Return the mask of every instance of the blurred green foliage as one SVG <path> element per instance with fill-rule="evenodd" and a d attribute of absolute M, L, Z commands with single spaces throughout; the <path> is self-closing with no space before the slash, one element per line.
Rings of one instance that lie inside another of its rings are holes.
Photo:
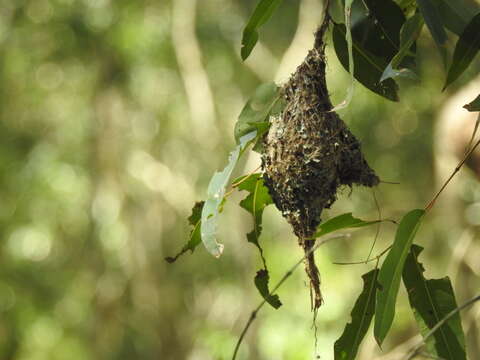
<path fill-rule="evenodd" d="M 0 0 L 0 234 L 0 359 L 227 359 L 251 310 L 260 299 L 252 280 L 262 263 L 254 247 L 244 239 L 252 225 L 250 216 L 236 205 L 243 195 L 234 195 L 225 206 L 219 237 L 227 249 L 218 261 L 201 248 L 169 265 L 163 258 L 179 251 L 189 234 L 188 219 L 193 202 L 204 198 L 210 174 L 224 166 L 228 150 L 234 146 L 233 126 L 245 102 L 259 83 L 288 78 L 288 71 L 277 73 L 297 29 L 313 40 L 311 20 L 321 16 L 321 6 L 316 0 L 284 1 L 268 24 L 264 25 L 260 42 L 244 65 L 239 54 L 242 27 L 257 2 L 234 0 L 142 0 Z M 362 142 L 369 161 L 383 180 L 396 181 L 401 185 L 382 184 L 376 192 L 384 217 L 397 218 L 406 210 L 426 204 L 436 185 L 433 166 L 433 128 L 442 102 L 474 73 L 467 74 L 445 94 L 440 92 L 444 79 L 441 62 L 433 43 L 421 36 L 418 47 L 421 83 L 401 83 L 400 104 L 390 103 L 357 85 L 352 105 L 340 114 Z M 476 180 L 466 172 L 454 185 L 463 207 L 459 213 L 443 202 L 418 235 L 418 240 L 425 248 L 424 262 L 436 277 L 451 275 L 459 304 L 479 290 L 480 269 L 470 256 L 480 256 L 477 232 L 480 189 Z M 313 352 L 309 293 L 303 272 L 298 270 L 280 290 L 281 309 L 265 308 L 253 326 L 239 355 L 244 359 L 308 359 Z M 367 256 L 375 231 L 367 228 L 321 248 L 317 254 L 326 302 L 318 316 L 318 350 L 323 359 L 332 359 L 334 341 L 340 335 L 362 284 L 359 274 L 368 271 L 367 265 L 337 266 L 332 261 L 360 261 Z M 265 209 L 262 242 L 273 283 L 302 256 L 290 229 L 272 206 Z M 378 216 L 371 190 L 355 189 L 350 196 L 349 190 L 324 217 L 349 211 L 368 220 Z M 391 349 L 418 331 L 404 299 L 384 349 Z M 342 100 L 349 79 L 329 47 L 329 85 L 334 104 Z M 464 326 L 471 353 L 479 354 L 478 311 L 465 313 Z M 394 227 L 383 224 L 375 252 L 391 244 Z M 370 337 L 361 350 L 363 359 L 372 359 L 372 352 L 379 353 Z M 254 154 L 242 163 L 241 175 L 259 166 Z M 454 258 L 457 242 L 466 245 L 465 258 Z M 300 60 L 310 45 L 307 40 L 302 51 L 294 53 Z"/>

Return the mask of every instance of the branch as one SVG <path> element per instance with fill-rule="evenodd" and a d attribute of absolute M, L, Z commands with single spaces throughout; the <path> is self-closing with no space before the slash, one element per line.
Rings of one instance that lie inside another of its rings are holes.
<path fill-rule="evenodd" d="M 388 247 L 376 256 L 363 261 L 353 262 L 333 262 L 333 264 L 338 265 L 351 265 L 366 264 L 373 261 L 377 261 L 378 262 L 380 258 L 384 255 L 390 250 L 392 246 L 390 246 Z"/>
<path fill-rule="evenodd" d="M 464 157 L 456 167 L 452 173 L 442 186 L 435 196 L 433 198 L 427 205 L 425 208 L 425 211 L 429 211 L 434 205 L 437 199 L 456 174 L 457 174 L 468 158 L 478 146 L 480 143 L 480 138 L 466 153 Z M 476 129 L 475 127 L 473 135 L 475 135 Z"/>
<path fill-rule="evenodd" d="M 418 355 L 421 347 L 425 344 L 427 339 L 433 335 L 436 331 L 452 317 L 462 310 L 470 306 L 476 302 L 480 300 L 480 295 L 477 296 L 469 300 L 462 305 L 453 310 L 449 313 L 442 319 L 424 336 L 422 341 L 413 348 L 408 355 L 406 359 L 409 360 Z"/>
<path fill-rule="evenodd" d="M 327 237 L 320 241 L 313 247 L 307 251 L 305 253 L 303 257 L 293 265 L 291 269 L 287 271 L 284 275 L 279 281 L 273 288 L 266 298 L 271 295 L 274 295 L 275 293 L 282 285 L 293 273 L 304 260 L 306 260 L 309 255 L 315 252 L 318 248 L 331 240 L 341 238 L 349 237 L 349 234 L 341 234 Z M 242 332 L 237 342 L 232 358 L 232 360 L 235 360 L 240 346 L 249 328 L 255 319 L 257 314 L 261 308 L 265 305 L 266 301 L 264 298 L 251 314 L 249 319 Z"/>

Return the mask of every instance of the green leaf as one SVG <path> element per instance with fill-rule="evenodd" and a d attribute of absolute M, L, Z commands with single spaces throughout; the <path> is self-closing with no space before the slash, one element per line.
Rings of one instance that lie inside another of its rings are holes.
<path fill-rule="evenodd" d="M 372 91 L 392 101 L 398 101 L 398 87 L 391 78 L 381 83 L 379 81 L 384 70 L 399 48 L 399 33 L 405 19 L 401 9 L 391 0 L 367 0 L 368 9 L 359 2 L 355 2 L 352 11 L 352 33 L 353 59 L 355 64 L 354 75 L 356 80 Z M 339 24 L 335 24 L 333 30 L 333 37 L 334 47 L 338 58 L 344 68 L 348 71 L 349 67 L 348 52 L 348 45 L 346 40 L 346 26 Z"/>
<path fill-rule="evenodd" d="M 269 20 L 275 10 L 281 2 L 281 0 L 261 0 L 257 5 L 245 28 L 243 32 L 241 54 L 242 60 L 246 60 L 250 54 L 256 44 L 258 40 L 258 28 Z"/>
<path fill-rule="evenodd" d="M 240 179 L 234 183 L 239 183 L 238 188 L 240 190 L 244 190 L 249 192 L 248 196 L 240 202 L 240 206 L 249 212 L 253 216 L 254 226 L 253 230 L 247 234 L 247 240 L 257 246 L 262 254 L 262 250 L 258 241 L 262 230 L 262 217 L 265 207 L 273 203 L 268 191 L 268 188 L 264 185 L 264 181 L 261 174 L 257 173 L 246 177 L 244 180 Z"/>
<path fill-rule="evenodd" d="M 346 213 L 332 218 L 323 223 L 318 226 L 317 231 L 314 236 L 316 238 L 323 236 L 327 234 L 341 229 L 350 228 L 358 228 L 371 225 L 380 222 L 380 220 L 370 221 L 366 221 L 353 217 L 351 213 Z"/>
<path fill-rule="evenodd" d="M 447 62 L 446 44 L 447 40 L 447 35 L 444 28 L 443 22 L 438 9 L 431 0 L 417 0 L 418 6 L 428 28 L 438 48 L 445 66 L 446 66 Z"/>
<path fill-rule="evenodd" d="M 480 14 L 477 14 L 466 27 L 458 40 L 454 51 L 453 60 L 448 72 L 447 78 L 444 89 L 455 80 L 466 70 L 480 49 Z"/>
<path fill-rule="evenodd" d="M 424 22 L 421 14 L 418 13 L 408 19 L 403 25 L 400 32 L 400 47 L 398 51 L 384 71 L 380 80 L 381 82 L 389 78 L 393 78 L 407 75 L 411 77 L 411 71 L 407 69 L 403 69 L 397 70 L 404 58 L 411 53 L 411 49 L 419 35 L 422 29 Z"/>
<path fill-rule="evenodd" d="M 347 94 L 345 99 L 337 105 L 333 107 L 332 111 L 337 111 L 344 108 L 348 106 L 353 98 L 355 81 L 354 74 L 355 73 L 354 66 L 355 62 L 353 56 L 353 43 L 351 31 L 351 9 L 353 0 L 345 0 L 344 11 L 344 17 L 345 29 L 346 33 L 345 36 L 345 40 L 347 44 L 348 62 L 348 71 L 350 75 L 350 84 L 347 90 Z"/>
<path fill-rule="evenodd" d="M 354 360 L 358 351 L 360 345 L 369 327 L 374 314 L 375 306 L 375 296 L 377 289 L 377 282 L 378 270 L 376 269 L 367 273 L 362 276 L 364 284 L 363 289 L 361 293 L 356 301 L 351 313 L 351 322 L 347 324 L 340 338 L 334 343 L 334 360 Z"/>
<path fill-rule="evenodd" d="M 407 290 L 409 301 L 423 337 L 441 320 L 452 311 L 457 308 L 454 292 L 448 276 L 441 279 L 425 279 L 423 265 L 418 262 L 418 257 L 423 248 L 413 244 L 407 258 L 403 272 L 403 281 Z M 434 356 L 450 360 L 466 360 L 465 343 L 465 337 L 462 328 L 459 314 L 457 313 L 436 331 L 433 336 L 426 339 L 427 345 L 427 350 Z"/>
<path fill-rule="evenodd" d="M 209 252 L 217 258 L 222 254 L 223 248 L 222 244 L 217 243 L 216 238 L 218 215 L 224 200 L 225 191 L 234 169 L 237 163 L 239 158 L 245 149 L 257 136 L 257 132 L 253 131 L 241 137 L 239 145 L 229 154 L 229 162 L 223 171 L 214 174 L 210 181 L 207 192 L 207 199 L 204 204 L 201 216 L 201 238 L 204 245 Z"/>
<path fill-rule="evenodd" d="M 480 111 L 480 95 L 478 95 L 473 101 L 463 106 L 466 109 L 471 112 L 475 112 Z"/>
<path fill-rule="evenodd" d="M 241 190 L 248 191 L 249 195 L 240 202 L 240 206 L 249 212 L 253 216 L 254 226 L 253 230 L 247 234 L 247 238 L 248 242 L 252 243 L 258 248 L 264 265 L 264 269 L 257 272 L 255 279 L 255 285 L 264 299 L 271 305 L 276 308 L 281 306 L 278 296 L 269 294 L 268 285 L 269 277 L 265 259 L 263 255 L 263 250 L 260 245 L 259 239 L 262 229 L 262 217 L 265 207 L 273 203 L 273 202 L 268 192 L 268 188 L 264 185 L 262 174 L 256 173 L 257 174 L 246 175 L 234 180 L 234 186 Z"/>
<path fill-rule="evenodd" d="M 278 309 L 282 304 L 279 299 L 278 295 L 274 295 L 270 294 L 268 287 L 269 279 L 269 274 L 267 270 L 261 268 L 257 273 L 254 279 L 255 285 L 262 296 L 270 305 L 276 309 Z"/>
<path fill-rule="evenodd" d="M 438 7 L 439 14 L 446 28 L 459 36 L 461 35 L 467 25 L 475 15 L 479 13 L 480 9 L 478 3 L 470 0 L 436 0 L 434 4 Z"/>
<path fill-rule="evenodd" d="M 261 154 L 265 151 L 264 150 L 263 135 L 268 132 L 269 129 L 271 124 L 270 121 L 266 121 L 262 122 L 252 123 L 252 127 L 253 125 L 257 130 L 257 135 L 255 141 L 255 143 L 252 149 L 252 150 Z"/>
<path fill-rule="evenodd" d="M 262 84 L 256 89 L 254 94 L 246 103 L 240 114 L 234 129 L 234 134 L 237 144 L 239 143 L 241 137 L 257 129 L 257 138 L 260 138 L 268 129 L 270 125 L 268 121 L 269 116 L 279 112 L 282 110 L 282 103 L 280 100 L 279 87 L 272 82 L 270 83 Z"/>
<path fill-rule="evenodd" d="M 416 0 L 395 0 L 396 3 L 403 9 L 405 13 L 413 9 L 414 8 L 416 8 Z"/>
<path fill-rule="evenodd" d="M 345 23 L 344 9 L 344 5 L 342 0 L 331 0 L 329 3 L 329 7 L 328 11 L 330 16 L 334 23 Z"/>
<path fill-rule="evenodd" d="M 193 253 L 194 249 L 201 243 L 200 227 L 201 219 L 201 215 L 202 209 L 204 205 L 204 201 L 200 201 L 195 203 L 194 207 L 192 209 L 192 213 L 188 219 L 189 223 L 193 227 L 190 233 L 189 241 L 183 247 L 180 252 L 173 257 L 166 257 L 165 260 L 170 263 L 174 262 L 182 255 L 189 250 Z"/>
<path fill-rule="evenodd" d="M 402 219 L 398 227 L 393 245 L 382 265 L 378 278 L 381 288 L 377 291 L 375 317 L 374 336 L 380 347 L 392 324 L 395 313 L 395 306 L 404 264 L 411 245 L 425 212 L 424 210 L 416 209 L 407 213 Z"/>

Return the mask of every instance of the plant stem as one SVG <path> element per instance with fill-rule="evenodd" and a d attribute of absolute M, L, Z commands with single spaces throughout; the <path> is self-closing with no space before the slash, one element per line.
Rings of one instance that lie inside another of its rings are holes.
<path fill-rule="evenodd" d="M 457 174 L 468 158 L 478 146 L 480 143 L 480 138 L 467 152 L 464 157 L 458 165 L 457 165 L 452 173 L 442 186 L 435 196 L 433 198 L 427 205 L 425 208 L 425 211 L 429 211 L 434 205 L 437 199 L 456 174 Z"/>

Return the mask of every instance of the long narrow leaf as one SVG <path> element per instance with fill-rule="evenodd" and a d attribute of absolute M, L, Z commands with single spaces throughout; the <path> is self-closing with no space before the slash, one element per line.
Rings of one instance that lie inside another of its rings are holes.
<path fill-rule="evenodd" d="M 351 322 L 347 324 L 340 338 L 334 343 L 334 355 L 335 360 L 354 360 L 358 351 L 360 345 L 369 327 L 374 314 L 375 306 L 375 297 L 377 289 L 377 282 L 378 270 L 376 269 L 367 273 L 362 276 L 364 284 L 363 290 L 356 301 L 351 313 Z"/>
<path fill-rule="evenodd" d="M 447 66 L 447 54 L 446 49 L 447 35 L 444 26 L 443 22 L 438 9 L 432 0 L 417 0 L 417 3 L 422 14 L 424 18 L 426 24 L 438 48 L 442 58 L 444 65 Z"/>
<path fill-rule="evenodd" d="M 349 105 L 353 97 L 355 85 L 354 70 L 353 45 L 351 30 L 351 9 L 353 0 L 345 0 L 344 11 L 345 30 L 346 30 L 345 40 L 347 44 L 348 60 L 348 71 L 350 75 L 350 83 L 347 92 L 346 98 L 342 102 L 335 106 L 333 108 L 331 111 L 337 111 L 346 107 Z"/>
<path fill-rule="evenodd" d="M 480 95 L 478 95 L 473 101 L 463 106 L 466 109 L 471 112 L 475 112 L 480 111 Z"/>
<path fill-rule="evenodd" d="M 380 222 L 380 220 L 366 221 L 353 217 L 351 213 L 345 213 L 332 218 L 323 223 L 318 226 L 317 231 L 314 236 L 317 238 L 325 235 L 334 231 L 347 228 L 357 228 L 371 225 Z"/>
<path fill-rule="evenodd" d="M 422 335 L 424 336 L 442 319 L 453 310 L 457 308 L 455 297 L 451 283 L 448 277 L 440 279 L 425 279 L 423 274 L 424 270 L 423 265 L 418 261 L 418 257 L 423 248 L 413 244 L 411 250 L 407 258 L 403 272 L 403 281 L 407 290 L 409 301 Z M 465 337 L 462 328 L 459 314 L 457 313 L 438 329 L 433 336 L 427 339 L 427 349 L 433 356 L 451 360 L 466 360 L 465 341 Z"/>
<path fill-rule="evenodd" d="M 250 54 L 256 44 L 258 40 L 258 28 L 262 25 L 269 20 L 275 10 L 281 2 L 281 0 L 261 0 L 258 4 L 248 22 L 243 32 L 241 54 L 242 60 L 246 60 Z"/>
<path fill-rule="evenodd" d="M 406 21 L 402 27 L 400 33 L 400 47 L 396 55 L 392 59 L 382 75 L 380 80 L 381 82 L 389 78 L 394 78 L 396 77 L 410 75 L 411 71 L 406 69 L 397 70 L 403 60 L 409 53 L 413 44 L 414 44 L 422 29 L 424 22 L 421 14 L 417 13 Z"/>
<path fill-rule="evenodd" d="M 374 336 L 380 347 L 392 324 L 394 318 L 396 301 L 403 269 L 405 261 L 411 245 L 425 212 L 424 210 L 416 209 L 407 213 L 402 219 L 398 227 L 393 245 L 382 265 L 378 278 L 380 284 L 380 288 L 377 292 L 376 301 L 375 317 Z"/>
<path fill-rule="evenodd" d="M 458 40 L 454 51 L 453 60 L 448 72 L 447 78 L 444 89 L 459 77 L 468 67 L 480 49 L 480 14 L 477 14 L 466 27 Z"/>
<path fill-rule="evenodd" d="M 356 20 L 352 24 L 352 53 L 355 66 L 353 73 L 356 80 L 372 91 L 392 101 L 398 101 L 398 87 L 394 80 L 390 79 L 380 83 L 381 76 L 389 62 L 398 51 L 400 30 L 406 18 L 399 6 L 391 0 L 367 0 L 368 8 L 363 5 L 366 1 L 353 3 L 351 18 Z M 349 47 L 347 41 L 347 29 L 345 25 L 335 23 L 332 34 L 335 51 L 343 67 L 348 71 L 350 66 L 349 55 Z"/>
<path fill-rule="evenodd" d="M 218 216 L 221 205 L 224 200 L 225 191 L 234 169 L 240 156 L 248 145 L 256 138 L 257 132 L 253 131 L 241 137 L 240 144 L 230 153 L 228 165 L 220 172 L 216 172 L 211 179 L 208 187 L 207 194 L 208 197 L 203 207 L 201 217 L 201 239 L 207 250 L 216 257 L 219 257 L 223 251 L 223 245 L 218 243 L 216 239 Z"/>

